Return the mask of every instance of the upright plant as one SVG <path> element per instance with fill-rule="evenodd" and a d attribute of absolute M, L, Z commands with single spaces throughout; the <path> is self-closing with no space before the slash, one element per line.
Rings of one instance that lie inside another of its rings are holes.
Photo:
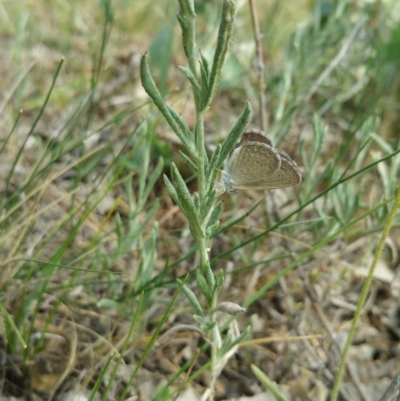
<path fill-rule="evenodd" d="M 223 270 L 214 275 L 210 265 L 209 252 L 209 242 L 219 225 L 219 218 L 222 211 L 222 202 L 215 203 L 216 193 L 215 184 L 219 170 L 223 162 L 233 149 L 251 118 L 251 108 L 248 102 L 242 113 L 224 141 L 217 146 L 210 158 L 206 153 L 205 143 L 204 118 L 215 96 L 219 82 L 222 68 L 228 48 L 233 29 L 236 7 L 234 0 L 223 0 L 216 49 L 211 63 L 197 50 L 195 34 L 196 15 L 193 0 L 179 0 L 178 20 L 182 31 L 182 43 L 188 66 L 178 66 L 179 70 L 183 73 L 191 84 L 196 114 L 194 127 L 192 131 L 183 117 L 165 103 L 156 86 L 149 70 L 146 53 L 142 58 L 140 68 L 142 85 L 184 146 L 185 152 L 181 152 L 181 156 L 188 166 L 198 175 L 198 193 L 191 194 L 175 163 L 171 165 L 171 180 L 164 174 L 164 181 L 168 191 L 187 219 L 189 226 L 200 256 L 196 279 L 198 285 L 206 300 L 207 307 L 205 311 L 196 296 L 187 286 L 183 286 L 184 291 L 195 310 L 195 318 L 211 345 L 211 367 L 212 379 L 204 398 L 213 399 L 214 384 L 234 347 L 246 336 L 247 332 L 237 335 L 230 333 L 222 339 L 216 316 L 217 308 L 233 315 L 242 310 L 240 307 L 225 303 L 218 304 L 218 299 L 224 278 Z"/>

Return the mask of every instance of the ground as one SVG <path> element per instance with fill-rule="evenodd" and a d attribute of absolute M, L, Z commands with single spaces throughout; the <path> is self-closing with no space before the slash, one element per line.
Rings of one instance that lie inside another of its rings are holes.
<path fill-rule="evenodd" d="M 195 111 L 189 83 L 175 65 L 186 65 L 177 19 L 178 2 L 25 1 L 1 4 L 0 195 L 1 312 L 0 387 L 5 399 L 70 399 L 200 400 L 210 383 L 210 351 L 203 335 L 195 330 L 194 312 L 176 278 L 184 280 L 203 306 L 207 305 L 194 279 L 199 260 L 186 218 L 167 191 L 161 174 L 169 175 L 174 161 L 192 194 L 198 190 L 196 176 L 181 157 L 182 144 L 149 99 L 140 82 L 140 58 L 148 51 L 151 72 L 166 102 L 194 128 Z M 248 308 L 236 318 L 238 332 L 250 327 L 250 337 L 238 347 L 217 379 L 216 400 L 274 400 L 272 394 L 252 369 L 253 364 L 276 384 L 288 400 L 326 400 L 332 390 L 341 355 L 368 272 L 373 263 L 399 181 L 399 72 L 400 8 L 397 2 L 353 2 L 346 5 L 327 1 L 275 3 L 267 0 L 256 3 L 262 38 L 267 131 L 272 140 L 298 164 L 304 180 L 295 187 L 272 191 L 242 191 L 237 195 L 224 194 L 220 226 L 209 244 L 213 272 L 226 272 L 219 301 L 230 301 Z M 399 275 L 400 221 L 397 213 L 384 244 L 347 359 L 339 400 L 379 400 L 400 369 L 400 286 Z M 237 18 L 219 89 L 205 119 L 206 148 L 210 155 L 229 132 L 249 99 L 254 111 L 249 127 L 261 128 L 260 87 L 249 4 L 238 1 Z M 220 2 L 197 2 L 197 47 L 211 63 L 217 37 Z M 161 335 L 180 327 L 163 343 Z M 222 312 L 218 317 L 221 326 L 228 316 Z"/>

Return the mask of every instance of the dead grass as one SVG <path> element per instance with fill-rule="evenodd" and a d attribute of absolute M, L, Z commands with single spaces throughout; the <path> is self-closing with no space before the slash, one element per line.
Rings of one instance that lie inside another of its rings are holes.
<path fill-rule="evenodd" d="M 195 270 L 197 263 L 193 242 L 182 214 L 168 197 L 161 179 L 156 181 L 143 205 L 139 195 L 162 155 L 166 161 L 164 172 L 169 173 L 168 160 L 179 160 L 177 139 L 150 106 L 139 82 L 138 58 L 150 47 L 160 25 L 173 26 L 172 64 L 183 63 L 174 4 L 153 2 L 116 2 L 115 19 L 105 53 L 100 53 L 104 14 L 96 2 L 50 2 L 29 0 L 0 5 L 0 42 L 2 47 L 0 118 L 0 166 L 0 233 L 2 322 L 1 326 L 0 385 L 4 397 L 71 400 L 73 392 L 99 399 L 165 400 L 180 393 L 181 400 L 198 399 L 207 383 L 208 351 L 200 352 L 204 339 L 191 331 L 180 332 L 162 349 L 148 349 L 157 333 L 179 324 L 193 323 L 192 312 L 181 293 L 166 317 L 166 310 L 178 288 L 175 279 Z M 341 226 L 392 196 L 399 174 L 398 156 L 327 193 L 295 215 L 286 225 L 253 241 L 255 237 L 338 180 L 349 164 L 351 173 L 398 148 L 398 77 L 389 66 L 375 64 L 368 51 L 378 50 L 395 38 L 390 27 L 379 35 L 374 28 L 389 12 L 379 5 L 349 54 L 305 106 L 300 103 L 350 32 L 321 31 L 321 44 L 308 43 L 312 60 L 297 60 L 287 93 L 282 79 L 292 50 L 284 47 L 291 33 L 299 32 L 288 10 L 278 10 L 273 29 L 266 24 L 267 82 L 270 109 L 276 111 L 285 93 L 283 118 L 273 120 L 272 134 L 281 141 L 279 146 L 306 168 L 303 186 L 294 189 L 234 198 L 224 195 L 223 224 L 243 214 L 243 220 L 219 234 L 212 242 L 213 268 L 227 271 L 221 300 L 244 304 L 274 276 L 325 237 L 337 232 L 337 236 L 301 263 L 249 307 L 238 319 L 241 330 L 250 324 L 254 339 L 282 338 L 270 344 L 247 343 L 229 363 L 218 381 L 217 400 L 253 398 L 264 390 L 249 368 L 253 363 L 277 383 L 289 399 L 323 400 L 331 389 L 343 343 L 387 213 L 385 206 L 342 233 Z M 399 220 L 388 238 L 385 259 L 381 261 L 349 358 L 342 400 L 377 400 L 399 368 Z M 240 49 L 252 54 L 251 32 L 245 5 L 239 11 L 238 27 L 225 71 L 225 81 L 206 122 L 210 150 L 227 133 L 248 97 L 256 106 L 257 92 L 251 58 L 241 57 Z M 166 86 L 167 101 L 190 122 L 193 111 L 186 81 L 171 67 Z M 202 19 L 217 6 L 209 5 L 199 14 L 205 55 L 213 48 L 216 27 Z M 28 135 L 44 103 L 62 56 L 65 60 L 48 104 L 33 132 Z M 313 114 L 320 110 L 322 123 L 329 127 L 317 153 Z M 287 337 L 320 334 L 318 338 L 287 342 Z M 360 15 L 362 7 L 350 6 L 348 22 Z M 298 19 L 312 18 L 310 8 L 303 4 Z M 377 134 L 364 149 L 360 148 L 372 132 Z M 269 21 L 268 13 L 259 8 L 261 21 Z M 312 24 L 304 27 L 303 34 L 312 37 Z M 156 235 L 155 250 L 144 247 Z M 262 203 L 255 211 L 245 215 L 259 199 Z M 100 71 L 94 66 L 103 56 Z M 24 111 L 12 131 L 20 110 Z M 99 71 L 98 85 L 92 82 Z"/>

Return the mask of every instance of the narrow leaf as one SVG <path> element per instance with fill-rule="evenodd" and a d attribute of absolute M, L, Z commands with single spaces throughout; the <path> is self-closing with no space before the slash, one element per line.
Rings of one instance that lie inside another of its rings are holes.
<path fill-rule="evenodd" d="M 216 283 L 215 290 L 217 294 L 219 294 L 222 288 L 224 281 L 225 274 L 223 269 L 220 269 L 218 273 L 216 275 Z"/>
<path fill-rule="evenodd" d="M 276 383 L 270 380 L 257 366 L 253 365 L 251 365 L 252 370 L 255 375 L 260 381 L 273 395 L 276 401 L 287 401 L 287 399 L 278 387 Z"/>
<path fill-rule="evenodd" d="M 191 146 L 190 140 L 185 133 L 177 123 L 171 114 L 169 108 L 164 101 L 161 96 L 155 84 L 150 72 L 147 61 L 147 56 L 148 55 L 144 54 L 141 59 L 140 68 L 140 72 L 142 85 L 146 92 L 163 115 L 167 121 L 170 126 L 174 131 L 182 142 L 185 147 L 190 150 Z"/>
<path fill-rule="evenodd" d="M 215 163 L 215 168 L 219 169 L 224 161 L 229 155 L 235 147 L 238 141 L 245 129 L 249 122 L 251 118 L 252 112 L 251 106 L 249 100 L 239 118 L 225 140 L 222 144 L 221 152 L 218 158 Z"/>
<path fill-rule="evenodd" d="M 186 154 L 179 150 L 179 152 L 182 158 L 188 166 L 190 168 L 196 172 L 197 174 L 198 170 L 198 169 L 196 165 Z"/>
<path fill-rule="evenodd" d="M 206 78 L 208 83 L 208 81 L 210 72 L 209 65 L 207 58 L 200 52 L 201 60 L 201 67 L 203 70 Z"/>
<path fill-rule="evenodd" d="M 212 305 L 212 289 L 208 284 L 206 280 L 199 269 L 197 269 L 196 274 L 196 281 L 201 291 L 205 297 L 208 303 L 208 305 Z"/>
<path fill-rule="evenodd" d="M 164 182 L 166 186 L 168 192 L 172 198 L 182 211 L 185 213 L 183 206 L 180 201 L 175 188 L 174 187 L 167 176 L 164 174 L 163 176 Z"/>
<path fill-rule="evenodd" d="M 156 181 L 159 177 L 161 175 L 164 164 L 163 158 L 161 156 L 159 159 L 156 167 L 150 176 L 143 192 L 141 195 L 141 199 L 139 199 L 138 203 L 140 206 L 140 208 L 143 207 L 147 200 L 150 193 L 153 189 Z"/>
<path fill-rule="evenodd" d="M 220 201 L 212 211 L 207 224 L 207 227 L 215 224 L 219 219 L 223 209 L 223 205 L 221 201 Z"/>
<path fill-rule="evenodd" d="M 182 284 L 181 280 L 178 279 L 178 282 L 182 285 L 182 289 L 185 294 L 192 305 L 192 306 L 194 309 L 196 314 L 204 318 L 204 314 L 200 304 L 196 296 L 193 291 L 189 289 L 190 288 L 183 284 Z"/>
<path fill-rule="evenodd" d="M 201 97 L 202 91 L 201 87 L 196 78 L 190 69 L 182 66 L 178 66 L 177 68 L 184 74 L 191 84 L 194 91 L 196 92 L 197 96 Z"/>
<path fill-rule="evenodd" d="M 232 34 L 234 17 L 236 10 L 235 2 L 232 0 L 225 0 L 223 3 L 218 35 L 217 43 L 210 75 L 208 96 L 203 106 L 205 109 L 211 103 L 215 95 L 220 78 L 221 71 L 223 66 L 230 39 Z"/>
<path fill-rule="evenodd" d="M 205 269 L 205 277 L 210 287 L 213 294 L 214 297 L 215 295 L 218 299 L 218 294 L 215 293 L 215 278 L 212 269 L 211 269 L 209 261 Z"/>
<path fill-rule="evenodd" d="M 220 224 L 219 221 L 216 221 L 214 224 L 210 225 L 207 226 L 206 231 L 206 235 L 207 239 L 211 238 L 214 234 L 214 232 L 218 229 Z"/>
<path fill-rule="evenodd" d="M 173 118 L 180 127 L 181 129 L 185 134 L 191 147 L 190 148 L 191 153 L 194 154 L 193 135 L 189 128 L 184 118 L 173 109 L 167 105 L 167 107 Z"/>
<path fill-rule="evenodd" d="M 215 188 L 212 192 L 211 190 L 208 197 L 207 196 L 206 202 L 204 206 L 201 211 L 200 218 L 201 224 L 202 224 L 209 214 L 214 204 L 216 193 Z"/>
<path fill-rule="evenodd" d="M 183 208 L 182 210 L 185 214 L 191 227 L 195 231 L 194 234 L 199 238 L 203 236 L 201 228 L 199 224 L 198 215 L 198 211 L 192 198 L 187 187 L 185 182 L 181 176 L 179 171 L 174 163 L 172 163 L 171 168 L 171 173 L 172 181 L 178 197 L 179 201 Z"/>
<path fill-rule="evenodd" d="M 207 97 L 209 92 L 209 68 L 208 61 L 200 51 L 201 59 L 200 65 L 201 81 L 202 96 L 201 103 L 202 107 L 204 107 L 207 101 Z"/>

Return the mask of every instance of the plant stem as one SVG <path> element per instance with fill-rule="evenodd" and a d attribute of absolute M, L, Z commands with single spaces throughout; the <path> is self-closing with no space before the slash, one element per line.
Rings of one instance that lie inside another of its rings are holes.
<path fill-rule="evenodd" d="M 195 145 L 197 156 L 196 162 L 198 173 L 198 190 L 200 206 L 199 214 L 201 214 L 201 210 L 205 207 L 207 193 L 206 176 L 206 160 L 207 156 L 205 151 L 204 142 L 204 112 L 197 111 L 196 115 L 195 138 Z M 201 232 L 201 238 L 198 238 L 198 246 L 200 257 L 200 267 L 204 275 L 209 266 L 208 247 L 206 232 L 207 218 L 200 222 Z"/>
<path fill-rule="evenodd" d="M 200 200 L 200 210 L 204 207 L 207 194 L 207 190 L 205 168 L 205 164 L 207 156 L 205 151 L 204 142 L 204 112 L 197 111 L 196 115 L 195 138 L 195 144 L 197 156 L 198 180 L 198 192 Z M 205 230 L 206 220 L 200 223 L 204 231 Z"/>
<path fill-rule="evenodd" d="M 179 0 L 180 12 L 179 16 L 185 20 L 180 24 L 185 23 L 185 30 L 182 26 L 183 40 L 182 39 L 183 46 L 188 62 L 189 67 L 195 77 L 197 77 L 196 68 L 196 62 L 197 58 L 196 54 L 195 31 L 196 13 L 195 15 L 194 5 L 192 0 Z M 193 92 L 196 109 L 197 111 L 200 107 L 200 99 L 196 93 Z"/>
<path fill-rule="evenodd" d="M 361 315 L 362 309 L 365 303 L 372 280 L 375 269 L 384 247 L 385 241 L 393 224 L 398 208 L 400 208 L 400 186 L 396 191 L 394 204 L 390 213 L 383 231 L 377 248 L 367 277 L 363 287 L 362 291 L 352 323 L 350 331 L 344 348 L 342 354 L 338 372 L 336 376 L 333 390 L 331 396 L 331 401 L 336 401 L 339 391 L 340 384 L 344 373 L 346 362 L 346 357 L 353 339 L 357 325 Z"/>

